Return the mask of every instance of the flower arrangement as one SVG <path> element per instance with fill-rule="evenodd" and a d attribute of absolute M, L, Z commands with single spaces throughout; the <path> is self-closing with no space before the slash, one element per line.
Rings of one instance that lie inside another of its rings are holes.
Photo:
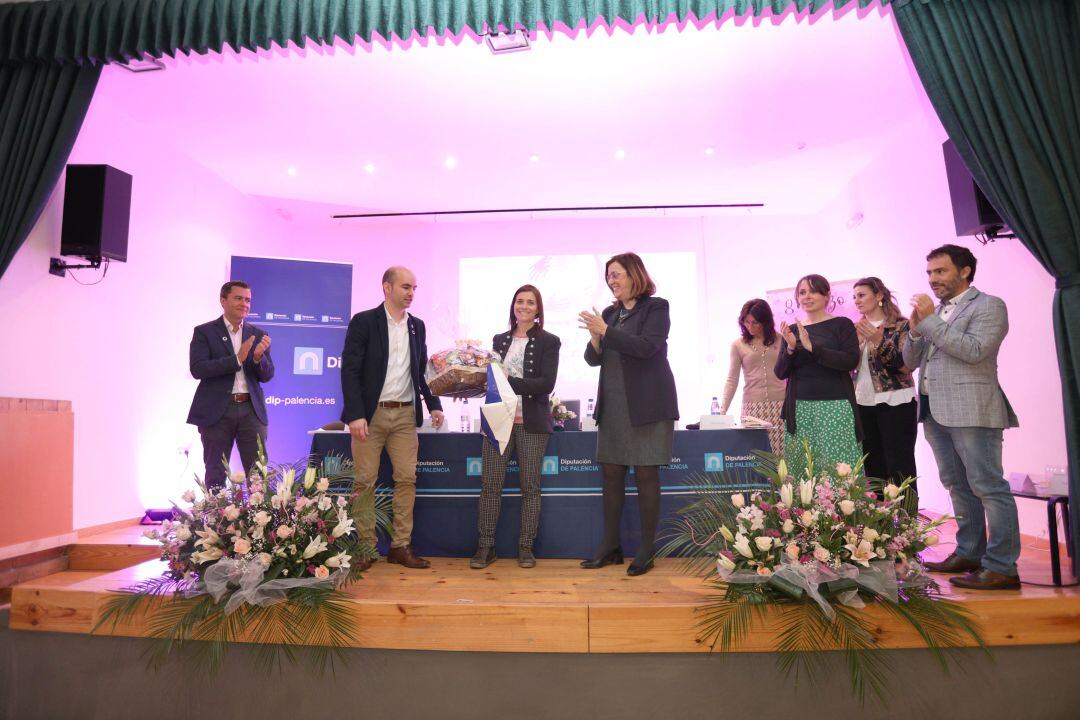
<path fill-rule="evenodd" d="M 557 424 L 562 424 L 569 420 L 576 418 L 577 414 L 567 408 L 558 397 L 552 396 L 550 399 L 551 412 L 553 421 Z"/>
<path fill-rule="evenodd" d="M 260 448 L 260 457 L 248 476 L 241 472 L 231 473 L 225 488 L 212 492 L 196 477 L 199 493 L 188 489 L 173 509 L 174 519 L 144 533 L 161 544 L 166 573 L 124 589 L 107 603 L 94 630 L 111 620 L 114 627 L 141 609 L 147 610 L 150 635 L 162 641 L 154 659 L 164 662 L 173 648 L 191 640 L 207 640 L 220 647 L 211 657 L 212 665 L 219 664 L 224 644 L 243 638 L 271 647 L 320 645 L 336 650 L 349 645 L 354 633 L 341 588 L 360 578 L 358 560 L 376 557 L 376 549 L 358 540 L 345 495 L 333 495 L 331 489 L 351 469 L 337 457 L 332 478 L 323 472 L 328 466 L 307 467 L 307 458 L 297 465 L 269 466 Z M 381 508 L 376 521 L 386 527 L 385 508 Z"/>
<path fill-rule="evenodd" d="M 864 702 L 868 691 L 884 698 L 887 675 L 884 656 L 876 652 L 874 623 L 861 612 L 868 604 L 879 604 L 911 624 L 943 664 L 942 648 L 983 643 L 972 615 L 961 606 L 945 599 L 918 563 L 918 553 L 937 543 L 939 527 L 950 518 L 931 520 L 906 512 L 902 499 L 915 479 L 883 484 L 863 476 L 861 461 L 855 468 L 843 463 L 827 469 L 816 469 L 811 447 L 804 445 L 805 470 L 802 477 L 790 477 L 785 461 L 760 451 L 757 472 L 764 481 L 746 493 L 745 478 L 716 473 L 694 478 L 696 500 L 680 512 L 680 520 L 660 554 L 683 556 L 717 593 L 700 609 L 702 638 L 714 649 L 729 650 L 755 628 L 777 630 L 780 669 L 814 674 L 814 664 L 825 663 L 832 654 L 821 651 L 839 649 L 846 653 L 853 688 Z"/>

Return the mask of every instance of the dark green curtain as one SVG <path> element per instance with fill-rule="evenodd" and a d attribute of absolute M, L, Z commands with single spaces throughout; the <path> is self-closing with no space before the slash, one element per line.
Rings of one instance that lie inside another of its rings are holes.
<path fill-rule="evenodd" d="M 194 52 L 269 48 L 271 44 L 331 43 L 339 38 L 351 45 L 357 36 L 368 42 L 377 34 L 385 39 L 410 37 L 414 32 L 424 36 L 430 27 L 438 34 L 462 32 L 467 27 L 480 34 L 487 27 L 512 29 L 520 25 L 533 30 L 540 22 L 550 29 L 557 21 L 572 27 L 584 20 L 590 23 L 599 18 L 610 24 L 618 19 L 632 22 L 641 15 L 654 22 L 674 15 L 680 20 L 730 12 L 739 15 L 780 14 L 788 10 L 817 12 L 824 8 L 889 4 L 889 0 L 354 0 L 55 0 L 0 6 L 0 61 L 52 60 L 111 62 L 149 55 L 171 55 L 178 50 Z"/>
<path fill-rule="evenodd" d="M 28 63 L 17 65 L 0 65 L 0 277 L 4 272 L 36 221 L 62 172 L 91 100 L 101 71 L 101 66 L 60 65 L 53 63 Z"/>
<path fill-rule="evenodd" d="M 1053 313 L 1063 395 L 1069 472 L 1071 531 L 1075 548 L 1080 537 L 1080 2 L 1073 0 L 898 0 L 894 5 L 895 16 L 913 62 L 939 118 L 978 183 L 1003 218 L 1056 281 Z M 1080 567 L 1074 552 L 1074 572 Z"/>

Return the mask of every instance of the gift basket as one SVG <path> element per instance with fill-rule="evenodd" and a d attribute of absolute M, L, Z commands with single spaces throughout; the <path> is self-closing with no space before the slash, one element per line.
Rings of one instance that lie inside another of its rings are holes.
<path fill-rule="evenodd" d="M 430 356 L 425 373 L 425 378 L 432 393 L 438 396 L 463 398 L 484 396 L 486 392 L 487 368 L 490 363 L 499 361 L 499 355 L 478 347 L 479 343 L 472 341 L 462 341 L 457 347 L 437 352 Z"/>

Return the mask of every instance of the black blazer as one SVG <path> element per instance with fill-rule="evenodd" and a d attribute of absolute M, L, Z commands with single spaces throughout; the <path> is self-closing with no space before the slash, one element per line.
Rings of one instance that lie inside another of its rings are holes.
<path fill-rule="evenodd" d="M 384 303 L 374 308 L 354 315 L 349 325 L 342 356 L 341 375 L 344 408 L 340 419 L 346 423 L 362 418 L 370 422 L 375 413 L 386 375 L 389 351 L 387 320 Z M 431 393 L 423 374 L 427 364 L 426 332 L 424 323 L 410 314 L 408 318 L 411 375 L 414 394 L 414 406 L 417 427 L 423 423 L 423 413 L 418 399 L 422 397 L 429 411 L 442 410 L 441 401 Z"/>
<path fill-rule="evenodd" d="M 523 378 L 508 377 L 511 388 L 522 398 L 522 412 L 525 431 L 533 433 L 552 433 L 553 427 L 549 397 L 554 388 L 557 376 L 561 343 L 558 337 L 535 326 L 528 333 L 528 341 L 525 351 Z M 512 331 L 493 336 L 492 347 L 504 360 L 512 342 Z"/>
<path fill-rule="evenodd" d="M 632 427 L 665 420 L 677 420 L 679 415 L 675 381 L 667 358 L 670 324 L 669 303 L 660 297 L 640 297 L 621 327 L 615 327 L 621 303 L 603 309 L 602 316 L 609 328 L 601 341 L 601 349 L 610 348 L 620 353 L 630 417 Z M 604 386 L 604 374 L 601 370 L 594 417 L 599 425 L 602 417 Z M 595 351 L 590 343 L 586 346 L 585 361 L 591 366 L 602 366 L 602 354 Z"/>
<path fill-rule="evenodd" d="M 220 317 L 215 320 L 195 327 L 189 350 L 189 366 L 192 376 L 200 381 L 190 408 L 187 422 L 201 427 L 214 425 L 223 417 L 230 402 L 235 373 L 242 368 L 236 357 L 224 318 Z M 245 321 L 242 327 L 242 341 L 254 336 L 253 349 L 243 364 L 243 371 L 256 415 L 263 424 L 267 424 L 267 416 L 261 383 L 270 381 L 275 373 L 269 350 L 264 353 L 260 362 L 254 362 L 254 348 L 266 332 Z"/>

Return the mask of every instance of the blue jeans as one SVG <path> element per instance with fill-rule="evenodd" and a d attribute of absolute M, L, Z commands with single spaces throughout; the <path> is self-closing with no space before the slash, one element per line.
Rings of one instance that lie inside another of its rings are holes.
<path fill-rule="evenodd" d="M 1016 563 L 1020 552 L 1019 526 L 1016 504 L 1002 471 L 1002 429 L 978 427 L 948 427 L 938 424 L 928 411 L 923 422 L 924 435 L 935 455 L 941 482 L 950 494 L 958 525 L 956 554 L 966 559 L 980 561 L 983 568 L 1007 575 L 1017 575 Z"/>

